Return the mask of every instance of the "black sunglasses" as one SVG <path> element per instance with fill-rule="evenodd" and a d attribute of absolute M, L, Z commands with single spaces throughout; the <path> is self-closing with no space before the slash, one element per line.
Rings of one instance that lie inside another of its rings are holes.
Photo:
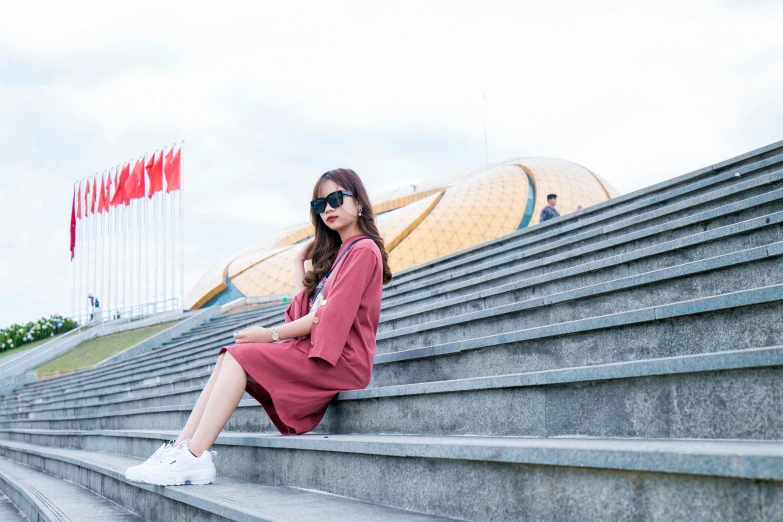
<path fill-rule="evenodd" d="M 344 196 L 349 196 L 353 197 L 353 192 L 346 190 L 339 190 L 329 194 L 324 198 L 318 198 L 310 202 L 312 208 L 315 213 L 320 214 L 324 212 L 326 208 L 327 201 L 332 208 L 336 208 L 342 205 L 344 200 Z"/>

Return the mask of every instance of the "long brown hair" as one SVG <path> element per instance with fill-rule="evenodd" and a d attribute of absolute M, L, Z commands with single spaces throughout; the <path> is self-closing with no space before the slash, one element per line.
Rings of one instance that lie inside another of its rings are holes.
<path fill-rule="evenodd" d="M 362 213 L 358 218 L 358 227 L 362 234 L 371 238 L 378 246 L 381 252 L 383 268 L 383 283 L 385 284 L 392 280 L 392 274 L 389 267 L 384 242 L 377 229 L 371 204 L 365 188 L 360 178 L 353 170 L 340 168 L 326 172 L 317 181 L 313 190 L 313 199 L 318 198 L 321 186 L 328 180 L 333 180 L 339 187 L 353 192 L 357 207 L 362 207 Z M 315 239 L 306 257 L 312 259 L 313 268 L 305 273 L 304 282 L 306 295 L 311 296 L 320 280 L 329 272 L 342 242 L 339 233 L 329 228 L 311 207 L 311 221 L 315 229 Z"/>

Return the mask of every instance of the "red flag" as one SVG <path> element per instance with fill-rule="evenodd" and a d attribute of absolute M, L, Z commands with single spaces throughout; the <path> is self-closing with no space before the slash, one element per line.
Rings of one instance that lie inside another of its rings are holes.
<path fill-rule="evenodd" d="M 97 209 L 98 213 L 103 213 L 105 209 L 105 189 L 104 178 L 101 173 L 101 179 L 100 192 L 98 198 L 98 205 Z"/>
<path fill-rule="evenodd" d="M 129 171 L 130 165 L 126 164 L 121 170 L 118 181 L 116 185 L 115 194 L 114 198 L 112 200 L 112 205 L 118 205 L 122 203 L 128 204 L 128 201 L 125 196 L 125 192 L 129 176 Z"/>
<path fill-rule="evenodd" d="M 77 208 L 76 215 L 77 219 L 81 219 L 82 217 L 82 209 L 81 188 L 81 182 L 79 182 L 79 185 L 77 199 Z"/>
<path fill-rule="evenodd" d="M 163 151 L 158 155 L 153 154 L 146 166 L 149 177 L 149 197 L 151 198 L 157 192 L 163 190 Z"/>
<path fill-rule="evenodd" d="M 85 192 L 85 197 L 84 204 L 85 202 L 84 216 L 88 216 L 90 212 L 90 183 L 88 178 L 86 185 Z"/>
<path fill-rule="evenodd" d="M 142 162 L 137 160 L 129 176 L 126 181 L 124 189 L 125 199 L 126 206 L 133 199 L 138 198 L 137 191 L 139 182 L 140 166 Z"/>
<path fill-rule="evenodd" d="M 145 164 L 145 158 L 143 155 L 138 164 L 139 171 L 137 176 L 138 180 L 137 188 L 136 193 L 136 198 L 141 198 L 145 197 L 146 193 L 146 186 L 145 179 L 146 181 Z"/>
<path fill-rule="evenodd" d="M 114 192 L 112 197 L 110 200 L 110 206 L 115 206 L 122 202 L 121 186 L 119 182 L 120 174 L 119 167 L 115 171 L 114 179 L 113 184 L 114 182 Z"/>
<path fill-rule="evenodd" d="M 72 209 L 70 227 L 70 242 L 71 262 L 74 258 L 75 254 L 76 232 L 76 194 L 74 190 L 74 193 L 72 203 Z"/>
<path fill-rule="evenodd" d="M 94 177 L 93 179 L 92 193 L 91 204 L 91 213 L 95 214 L 96 212 L 96 206 L 95 208 L 97 192 L 96 185 L 96 181 Z"/>
<path fill-rule="evenodd" d="M 166 192 L 170 192 L 181 188 L 181 155 L 180 157 L 181 148 L 174 155 L 173 147 L 166 156 L 164 164 L 164 171 L 167 183 Z"/>
<path fill-rule="evenodd" d="M 110 204 L 112 192 L 111 189 L 113 182 L 111 171 L 109 171 L 107 175 L 107 179 L 105 197 L 105 201 L 104 208 L 107 213 L 110 209 Z"/>

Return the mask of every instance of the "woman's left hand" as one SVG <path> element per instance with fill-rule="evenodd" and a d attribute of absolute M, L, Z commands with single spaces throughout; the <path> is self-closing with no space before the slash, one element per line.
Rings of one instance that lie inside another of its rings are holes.
<path fill-rule="evenodd" d="M 235 338 L 235 342 L 238 344 L 243 343 L 272 343 L 272 335 L 269 329 L 262 327 L 250 327 L 233 334 Z"/>

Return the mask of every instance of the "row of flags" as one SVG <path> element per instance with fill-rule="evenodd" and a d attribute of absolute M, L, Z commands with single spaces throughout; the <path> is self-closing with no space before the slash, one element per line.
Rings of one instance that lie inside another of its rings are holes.
<path fill-rule="evenodd" d="M 167 193 L 181 189 L 181 149 L 171 148 L 165 155 L 163 150 L 153 154 L 148 159 L 144 156 L 135 162 L 130 162 L 105 175 L 101 174 L 87 179 L 82 191 L 83 181 L 78 181 L 78 188 L 74 186 L 70 232 L 70 243 L 71 261 L 74 257 L 76 241 L 76 222 L 91 215 L 107 212 L 117 205 L 128 206 L 133 199 L 152 198 L 155 193 L 165 190 Z M 97 180 L 100 176 L 100 187 Z"/>

